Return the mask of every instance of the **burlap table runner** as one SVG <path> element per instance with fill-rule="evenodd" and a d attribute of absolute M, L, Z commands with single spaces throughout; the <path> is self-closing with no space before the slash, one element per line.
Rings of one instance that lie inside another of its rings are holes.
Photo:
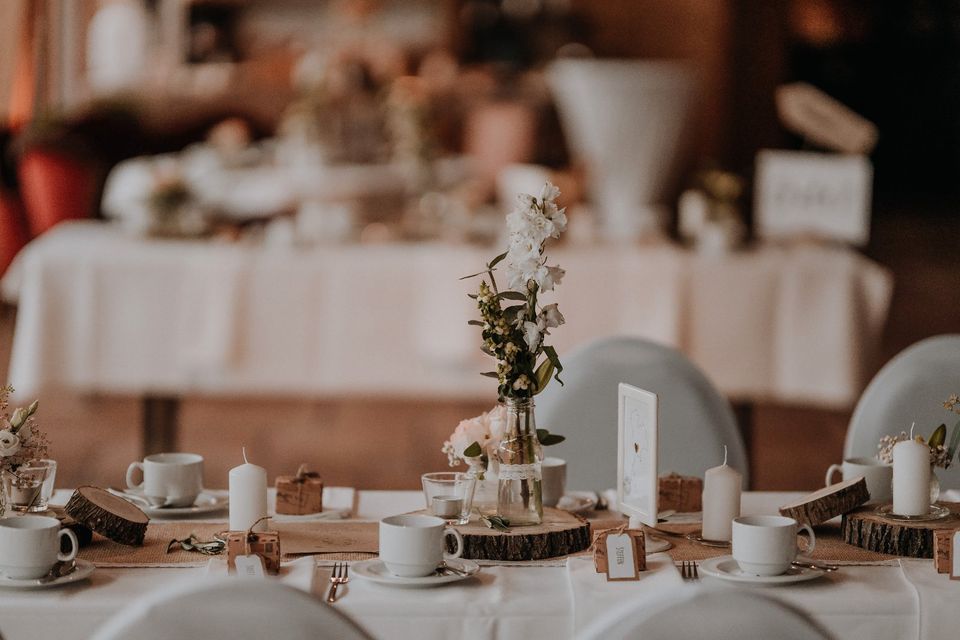
<path fill-rule="evenodd" d="M 210 557 L 195 551 L 184 551 L 178 546 L 168 553 L 167 548 L 171 540 L 181 540 L 193 534 L 202 541 L 212 540 L 216 534 L 227 529 L 225 523 L 164 522 L 148 524 L 143 546 L 137 547 L 122 545 L 96 535 L 92 543 L 80 550 L 78 557 L 104 567 L 186 567 L 206 565 Z M 360 560 L 374 557 L 378 549 L 378 523 L 341 521 L 321 522 L 271 523 L 268 528 L 280 532 L 281 549 L 285 557 L 314 554 L 325 560 Z"/>

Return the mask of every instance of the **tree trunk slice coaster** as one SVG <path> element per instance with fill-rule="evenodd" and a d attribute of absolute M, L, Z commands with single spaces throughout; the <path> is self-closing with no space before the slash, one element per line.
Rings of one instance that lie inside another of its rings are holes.
<path fill-rule="evenodd" d="M 844 515 L 841 524 L 841 536 L 844 542 L 872 551 L 899 556 L 918 558 L 934 558 L 934 540 L 936 532 L 946 530 L 951 531 L 960 529 L 960 503 L 938 503 L 949 510 L 951 515 L 940 520 L 911 522 L 890 519 L 878 514 L 873 506 L 865 507 Z"/>
<path fill-rule="evenodd" d="M 454 526 L 462 535 L 464 547 L 462 558 L 501 561 L 520 561 L 541 560 L 569 555 L 588 549 L 591 544 L 591 526 L 583 517 L 554 508 L 544 507 L 542 524 L 519 527 L 511 527 L 509 531 L 499 531 L 487 527 L 482 520 L 472 520 L 467 524 Z M 448 536 L 446 544 L 450 553 L 456 550 L 456 542 Z M 430 514 L 428 509 L 418 513 Z"/>
<path fill-rule="evenodd" d="M 91 486 L 83 486 L 76 490 L 64 508 L 65 513 L 78 523 L 111 540 L 125 545 L 142 546 L 149 519 L 144 512 L 130 502 L 109 493 L 103 489 Z"/>
<path fill-rule="evenodd" d="M 794 518 L 800 523 L 812 526 L 821 524 L 837 516 L 851 511 L 869 501 L 870 497 L 863 477 L 857 477 L 818 490 L 793 503 L 782 506 L 779 510 L 781 515 Z"/>

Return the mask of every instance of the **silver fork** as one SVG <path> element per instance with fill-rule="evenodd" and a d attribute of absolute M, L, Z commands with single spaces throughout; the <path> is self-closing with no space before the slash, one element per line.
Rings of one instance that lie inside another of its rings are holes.
<path fill-rule="evenodd" d="M 698 567 L 695 561 L 683 561 L 680 567 L 682 580 L 691 581 L 699 580 Z"/>
<path fill-rule="evenodd" d="M 337 588 L 342 584 L 346 584 L 349 580 L 348 569 L 349 571 L 349 566 L 346 562 L 335 564 L 330 579 L 331 585 L 329 593 L 326 600 L 329 603 L 334 603 L 336 599 Z"/>

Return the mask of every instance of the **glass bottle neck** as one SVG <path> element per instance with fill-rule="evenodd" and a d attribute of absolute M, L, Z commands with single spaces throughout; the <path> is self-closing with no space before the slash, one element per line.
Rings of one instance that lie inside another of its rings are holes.
<path fill-rule="evenodd" d="M 507 411 L 507 420 L 504 437 L 509 438 L 536 434 L 536 429 L 533 398 L 505 398 L 505 404 Z"/>

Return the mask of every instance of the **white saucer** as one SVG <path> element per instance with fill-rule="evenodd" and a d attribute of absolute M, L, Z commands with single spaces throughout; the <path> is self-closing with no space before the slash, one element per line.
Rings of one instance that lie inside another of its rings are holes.
<path fill-rule="evenodd" d="M 707 575 L 729 581 L 765 585 L 789 584 L 811 580 L 821 577 L 826 572 L 822 570 L 804 567 L 791 567 L 785 574 L 773 576 L 757 576 L 743 573 L 732 556 L 727 555 L 702 561 L 700 565 L 700 570 Z"/>
<path fill-rule="evenodd" d="M 403 577 L 395 576 L 388 571 L 384 563 L 379 558 L 375 558 L 350 565 L 350 572 L 365 579 L 381 584 L 399 587 L 431 587 L 467 579 L 478 572 L 480 568 L 476 562 L 466 559 L 454 559 L 446 560 L 446 564 L 455 569 L 465 572 L 470 575 L 461 575 L 450 573 L 443 575 L 432 575 L 421 577 Z"/>
<path fill-rule="evenodd" d="M 673 544 L 668 540 L 653 533 L 645 534 L 645 554 L 648 555 L 668 550 L 673 547 Z"/>
<path fill-rule="evenodd" d="M 68 574 L 59 577 L 53 580 L 45 582 L 40 582 L 44 578 L 17 579 L 0 576 L 0 588 L 7 589 L 29 590 L 53 588 L 83 580 L 90 576 L 94 570 L 94 564 L 85 560 L 77 559 L 75 569 Z"/>
<path fill-rule="evenodd" d="M 563 510 L 573 513 L 583 513 L 591 510 L 595 508 L 597 503 L 597 497 L 596 493 L 587 491 L 571 491 L 566 493 L 560 499 L 557 504 L 557 508 Z"/>
<path fill-rule="evenodd" d="M 125 499 L 136 505 L 149 516 L 160 518 L 212 513 L 222 511 L 228 507 L 228 492 L 221 490 L 205 490 L 201 492 L 192 506 L 184 507 L 171 507 L 147 506 L 142 491 L 134 489 L 128 489 L 124 491 L 110 491 L 115 495 Z"/>

